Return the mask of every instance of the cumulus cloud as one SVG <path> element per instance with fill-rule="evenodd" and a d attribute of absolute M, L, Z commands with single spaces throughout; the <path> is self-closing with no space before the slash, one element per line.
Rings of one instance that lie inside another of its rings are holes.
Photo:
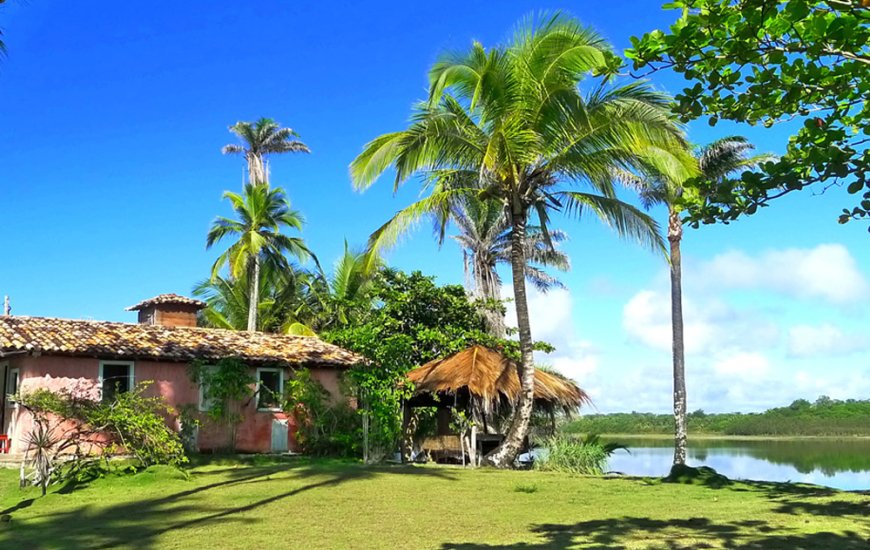
<path fill-rule="evenodd" d="M 841 245 L 826 244 L 804 249 L 770 250 L 756 255 L 734 250 L 700 262 L 685 258 L 684 315 L 689 410 L 700 408 L 711 412 L 760 410 L 785 405 L 798 398 L 814 399 L 822 394 L 840 399 L 870 396 L 870 361 L 857 352 L 870 349 L 870 328 L 862 315 L 849 315 L 850 326 L 842 322 L 844 305 L 870 296 L 870 286 L 849 251 Z M 622 304 L 616 301 L 624 293 L 595 293 L 613 298 L 615 308 L 622 306 L 622 336 L 616 330 L 591 332 L 599 339 L 581 338 L 574 324 L 574 301 L 568 290 L 554 290 L 546 294 L 530 289 L 529 304 L 534 338 L 552 343 L 558 350 L 552 354 L 536 354 L 537 362 L 551 366 L 580 383 L 590 394 L 600 412 L 631 411 L 670 412 L 672 405 L 672 386 L 670 296 L 666 271 L 658 275 Z M 847 368 L 832 369 L 830 363 L 820 364 L 815 358 L 851 354 Z M 512 304 L 508 303 L 508 324 L 515 327 L 516 319 Z M 814 320 L 804 325 L 785 315 L 793 314 Z"/>
<path fill-rule="evenodd" d="M 845 246 L 838 244 L 821 244 L 813 248 L 798 249 L 769 250 L 754 256 L 741 251 L 730 251 L 718 255 L 694 269 L 688 270 L 692 281 L 697 281 L 709 289 L 751 289 L 764 290 L 801 298 L 819 298 L 832 303 L 842 305 L 866 298 L 870 292 L 870 285 L 859 269 L 855 260 Z"/>
<path fill-rule="evenodd" d="M 808 325 L 797 325 L 790 328 L 788 332 L 787 352 L 789 357 L 800 357 L 839 356 L 846 355 L 860 351 L 870 350 L 870 331 L 860 332 L 851 332 L 847 333 L 835 325 L 827 323 L 816 326 Z"/>
<path fill-rule="evenodd" d="M 779 341 L 779 328 L 754 310 L 737 310 L 719 298 L 706 297 L 696 300 L 685 295 L 683 301 L 684 333 L 685 350 L 687 354 L 711 353 L 724 349 L 749 349 L 759 346 L 768 346 Z M 671 349 L 672 333 L 669 293 L 663 291 L 643 290 L 634 295 L 623 307 L 623 327 L 630 339 L 656 349 L 666 351 Z"/>
<path fill-rule="evenodd" d="M 745 377 L 749 376 L 756 377 L 766 374 L 769 370 L 770 365 L 767 357 L 760 353 L 754 352 L 742 352 L 726 357 L 713 364 L 713 370 L 718 374 L 727 376 L 734 375 L 741 377 Z"/>
<path fill-rule="evenodd" d="M 850 355 L 859 359 L 861 351 L 870 350 L 870 326 L 857 326 L 866 320 L 862 315 L 851 315 L 848 328 L 836 321 L 844 315 L 841 307 L 869 297 L 870 285 L 846 247 L 836 244 L 823 244 L 812 248 L 771 250 L 756 254 L 733 250 L 699 262 L 688 258 L 684 265 L 684 333 L 689 407 L 713 411 L 756 410 L 787 404 L 797 398 L 813 399 L 822 394 L 837 398 L 864 397 L 870 393 L 870 360 L 851 360 L 846 369 L 832 371 L 830 362 L 822 366 L 813 358 Z M 657 413 L 670 410 L 671 323 L 669 290 L 665 271 L 623 303 L 622 324 L 628 341 L 642 344 L 638 355 L 647 366 L 611 380 L 604 380 L 604 370 L 591 380 L 598 387 L 607 410 L 643 410 L 637 401 L 652 405 Z M 834 321 L 796 324 L 784 315 L 791 313 Z M 646 385 L 633 379 L 647 376 Z"/>
<path fill-rule="evenodd" d="M 528 303 L 534 340 L 549 342 L 557 349 L 553 354 L 536 353 L 536 361 L 540 364 L 549 365 L 562 374 L 582 383 L 599 368 L 599 350 L 590 342 L 577 338 L 572 317 L 573 302 L 571 294 L 567 289 L 553 289 L 545 294 L 531 287 L 528 293 Z M 506 322 L 509 326 L 516 326 L 516 313 L 512 302 L 508 302 Z M 503 291 L 503 297 L 507 298 L 506 291 Z"/>

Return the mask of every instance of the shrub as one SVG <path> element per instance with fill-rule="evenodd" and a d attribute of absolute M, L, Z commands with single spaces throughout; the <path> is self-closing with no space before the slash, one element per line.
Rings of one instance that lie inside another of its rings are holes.
<path fill-rule="evenodd" d="M 547 439 L 545 445 L 547 451 L 535 459 L 534 466 L 538 470 L 590 475 L 602 475 L 608 467 L 608 458 L 618 449 L 628 449 L 624 446 L 616 443 L 604 444 L 597 435 L 592 434 L 583 439 L 564 434 L 560 434 Z"/>
<path fill-rule="evenodd" d="M 308 369 L 299 369 L 285 385 L 285 393 L 282 407 L 284 411 L 295 416 L 297 423 L 296 439 L 306 453 L 317 456 L 336 456 L 345 457 L 358 456 L 361 452 L 361 419 L 357 412 L 344 402 L 332 403 L 330 394 L 311 374 Z"/>
<path fill-rule="evenodd" d="M 17 396 L 17 402 L 33 416 L 34 427 L 26 437 L 27 447 L 21 469 L 23 483 L 27 477 L 33 484 L 41 487 L 44 495 L 47 486 L 53 482 L 78 480 L 90 475 L 101 459 L 120 452 L 127 453 L 133 456 L 140 469 L 156 464 L 165 464 L 177 467 L 187 461 L 178 435 L 167 426 L 165 417 L 173 412 L 161 397 L 147 397 L 142 394 L 152 382 L 144 382 L 137 385 L 130 391 L 117 394 L 113 400 L 104 402 L 95 398 L 88 388 L 70 388 L 57 392 L 41 389 Z M 28 468 L 32 473 L 28 476 L 23 475 Z"/>

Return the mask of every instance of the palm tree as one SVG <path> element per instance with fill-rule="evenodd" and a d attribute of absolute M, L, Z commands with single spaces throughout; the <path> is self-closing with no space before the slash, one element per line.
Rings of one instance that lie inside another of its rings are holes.
<path fill-rule="evenodd" d="M 368 311 L 370 304 L 370 294 L 376 275 L 384 263 L 379 257 L 369 258 L 366 253 L 352 250 L 345 241 L 343 254 L 336 262 L 330 276 L 321 273 L 312 289 L 313 300 L 317 302 L 316 313 L 312 322 L 316 330 L 329 330 L 346 327 L 354 323 L 362 311 Z"/>
<path fill-rule="evenodd" d="M 638 181 L 635 174 L 622 175 L 625 180 L 636 182 L 644 206 L 648 209 L 655 204 L 665 204 L 668 210 L 668 228 L 667 237 L 669 245 L 671 296 L 673 373 L 674 384 L 673 398 L 675 426 L 674 465 L 684 464 L 686 459 L 687 439 L 687 410 L 685 376 L 684 337 L 681 278 L 681 245 L 683 234 L 680 201 L 684 190 L 685 178 L 674 178 L 666 174 L 656 174 L 654 170 L 650 170 L 648 179 Z M 769 155 L 749 156 L 754 146 L 741 136 L 729 136 L 716 141 L 696 151 L 696 160 L 699 172 L 698 177 L 709 184 L 717 185 L 737 172 L 754 168 L 761 162 L 770 159 Z"/>
<path fill-rule="evenodd" d="M 440 222 L 440 238 L 452 209 L 463 196 L 498 202 L 506 213 L 511 230 L 511 269 L 521 354 L 519 373 L 522 387 L 511 424 L 502 444 L 486 458 L 491 464 L 501 467 L 512 465 L 527 432 L 533 404 L 534 366 L 531 331 L 525 284 L 529 217 L 535 215 L 544 238 L 549 240 L 548 216 L 556 210 L 579 217 L 589 210 L 622 235 L 663 251 L 664 243 L 653 218 L 617 198 L 612 168 L 644 170 L 648 162 L 677 169 L 689 163 L 640 158 L 654 147 L 663 156 L 680 157 L 685 147 L 681 133 L 669 113 L 669 98 L 639 82 L 617 87 L 602 78 L 592 92 L 583 95 L 578 86 L 590 72 L 614 65 L 610 46 L 596 33 L 557 13 L 536 24 L 532 19 L 522 23 L 509 45 L 488 50 L 476 41 L 467 52 L 445 55 L 431 68 L 429 99 L 418 106 L 408 129 L 386 134 L 371 141 L 351 164 L 351 176 L 357 189 L 367 189 L 391 165 L 396 171 L 395 188 L 414 175 L 427 175 L 436 170 L 443 175 L 429 186 L 430 195 L 400 211 L 369 238 L 369 250 L 378 250 L 390 245 L 422 216 L 434 214 Z M 589 191 L 576 190 L 583 184 Z"/>
<path fill-rule="evenodd" d="M 247 183 L 262 183 L 268 180 L 267 168 L 264 161 L 265 154 L 296 152 L 309 153 L 309 147 L 297 139 L 298 135 L 291 129 L 282 127 L 271 118 L 261 118 L 255 122 L 237 122 L 228 129 L 239 137 L 243 144 L 226 144 L 222 149 L 222 154 L 244 154 L 248 167 L 249 178 Z"/>
<path fill-rule="evenodd" d="M 501 304 L 501 280 L 496 270 L 498 264 L 510 264 L 511 234 L 508 218 L 501 203 L 493 201 L 482 201 L 475 198 L 468 198 L 452 209 L 451 218 L 459 230 L 459 234 L 452 237 L 462 248 L 466 276 L 469 281 L 469 287 L 477 298 L 484 302 L 483 315 L 489 332 L 499 338 L 504 338 L 506 333 L 503 308 Z M 565 241 L 566 235 L 560 231 L 550 231 L 549 243 L 540 227 L 528 227 L 525 256 L 528 262 L 525 269 L 526 280 L 534 285 L 539 290 L 544 292 L 554 287 L 564 288 L 563 284 L 535 264 L 566 270 L 571 266 L 566 254 L 554 248 L 554 243 Z"/>
<path fill-rule="evenodd" d="M 284 269 L 279 269 L 269 263 L 262 265 L 258 286 L 259 302 L 257 306 L 257 330 L 265 332 L 285 332 L 290 325 L 299 322 L 308 322 L 311 309 L 309 288 L 312 278 L 309 273 L 291 265 Z M 206 302 L 207 306 L 202 312 L 202 321 L 205 326 L 235 330 L 246 330 L 250 307 L 250 285 L 247 272 L 243 272 L 239 278 L 217 276 L 200 282 L 193 288 L 193 294 Z"/>
<path fill-rule="evenodd" d="M 306 261 L 312 255 L 300 237 L 288 237 L 280 232 L 284 227 L 301 230 L 303 223 L 301 214 L 291 209 L 290 204 L 281 188 L 272 188 L 265 184 L 255 184 L 247 183 L 242 195 L 228 191 L 222 196 L 230 201 L 238 219 L 219 217 L 214 221 L 207 235 L 207 249 L 226 237 L 233 236 L 239 237 L 216 261 L 212 270 L 212 279 L 216 281 L 220 269 L 226 264 L 229 269 L 229 276 L 233 279 L 247 278 L 249 297 L 247 331 L 256 331 L 259 299 L 259 283 L 261 275 L 261 265 L 266 262 L 279 269 L 287 268 L 286 252 L 301 261 Z"/>

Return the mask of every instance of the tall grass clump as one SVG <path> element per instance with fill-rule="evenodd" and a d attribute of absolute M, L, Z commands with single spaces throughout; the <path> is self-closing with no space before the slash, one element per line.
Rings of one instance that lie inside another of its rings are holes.
<path fill-rule="evenodd" d="M 608 458 L 618 449 L 627 449 L 624 445 L 613 443 L 602 444 L 598 435 L 591 434 L 585 438 L 564 434 L 556 434 L 545 441 L 546 452 L 535 459 L 534 466 L 537 470 L 589 475 L 603 475 L 608 467 Z"/>

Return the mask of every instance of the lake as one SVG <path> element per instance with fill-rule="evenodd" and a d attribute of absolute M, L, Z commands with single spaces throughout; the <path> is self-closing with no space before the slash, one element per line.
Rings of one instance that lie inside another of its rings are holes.
<path fill-rule="evenodd" d="M 788 439 L 694 439 L 690 437 L 687 458 L 689 466 L 709 466 L 729 478 L 783 482 L 787 481 L 817 484 L 845 490 L 870 490 L 870 439 L 830 439 L 822 438 Z M 608 438 L 627 445 L 631 454 L 619 450 L 610 458 L 609 469 L 626 475 L 663 476 L 669 472 L 673 457 L 673 442 L 667 438 L 621 437 Z"/>

